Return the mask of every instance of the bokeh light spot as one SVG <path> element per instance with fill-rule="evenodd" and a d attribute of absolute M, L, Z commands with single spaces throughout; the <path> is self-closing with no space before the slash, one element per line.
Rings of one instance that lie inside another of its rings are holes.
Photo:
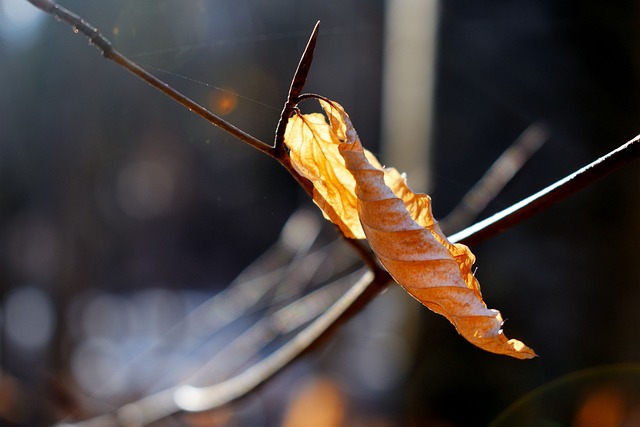
<path fill-rule="evenodd" d="M 212 91 L 209 97 L 209 106 L 212 111 L 218 115 L 223 116 L 227 115 L 231 113 L 236 109 L 238 102 L 238 96 L 233 90 L 224 88 Z"/>
<path fill-rule="evenodd" d="M 117 189 L 117 199 L 122 210 L 127 214 L 135 218 L 144 219 L 156 217 L 165 213 L 173 199 L 175 183 L 173 177 L 167 168 L 159 162 L 142 160 L 132 163 L 125 167 L 118 176 Z"/>
<path fill-rule="evenodd" d="M 6 0 L 0 0 L 0 38 L 7 40 L 11 44 L 20 47 L 27 45 L 35 39 L 39 25 L 46 15 L 30 4 L 26 1 Z"/>
<path fill-rule="evenodd" d="M 5 303 L 5 331 L 8 339 L 17 346 L 27 351 L 36 351 L 40 350 L 49 343 L 54 329 L 55 318 L 53 306 L 49 297 L 41 290 L 32 286 L 23 286 L 9 293 Z"/>
<path fill-rule="evenodd" d="M 123 362 L 120 357 L 116 346 L 110 341 L 103 339 L 91 339 L 80 344 L 73 354 L 71 364 L 72 372 L 75 379 L 84 390 L 94 396 L 105 397 L 110 395 L 114 395 L 126 389 L 128 385 L 125 380 L 121 375 L 115 375 L 123 369 Z"/>

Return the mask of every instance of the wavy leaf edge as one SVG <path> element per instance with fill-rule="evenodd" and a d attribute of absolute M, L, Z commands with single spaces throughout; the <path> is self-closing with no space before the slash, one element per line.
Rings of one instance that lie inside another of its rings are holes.
<path fill-rule="evenodd" d="M 407 185 L 406 177 L 395 169 L 382 167 L 373 154 L 364 149 L 347 113 L 337 102 L 325 99 L 318 99 L 327 117 L 319 113 L 303 114 L 298 111 L 290 120 L 285 133 L 285 140 L 294 168 L 314 184 L 314 200 L 326 217 L 340 228 L 347 238 L 366 238 L 376 256 L 398 284 L 427 308 L 447 318 L 464 338 L 481 349 L 522 359 L 528 359 L 536 356 L 535 352 L 519 340 L 506 338 L 502 329 L 503 320 L 499 311 L 487 308 L 482 297 L 479 283 L 471 270 L 476 258 L 467 246 L 449 242 L 431 213 L 431 200 L 428 195 L 413 193 Z"/>

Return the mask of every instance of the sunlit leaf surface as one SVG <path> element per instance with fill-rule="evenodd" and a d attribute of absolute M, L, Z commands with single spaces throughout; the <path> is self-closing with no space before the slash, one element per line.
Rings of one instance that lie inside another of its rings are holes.
<path fill-rule="evenodd" d="M 535 353 L 520 341 L 506 338 L 502 330 L 503 321 L 499 311 L 487 308 L 482 298 L 479 284 L 471 270 L 475 258 L 467 246 L 449 243 L 432 216 L 430 196 L 411 192 L 404 177 L 393 168 L 382 168 L 372 154 L 364 150 L 348 116 L 340 105 L 334 102 L 320 100 L 321 104 L 329 120 L 319 113 L 304 115 L 298 113 L 290 121 L 284 138 L 297 171 L 314 183 L 314 200 L 328 219 L 337 224 L 348 238 L 366 238 L 379 260 L 399 284 L 426 307 L 446 317 L 468 341 L 485 350 L 522 359 L 535 357 Z"/>

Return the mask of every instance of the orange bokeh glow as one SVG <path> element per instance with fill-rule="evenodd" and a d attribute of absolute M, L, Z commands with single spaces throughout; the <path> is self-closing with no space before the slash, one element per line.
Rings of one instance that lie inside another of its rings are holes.
<path fill-rule="evenodd" d="M 231 89 L 223 89 L 215 90 L 210 93 L 209 100 L 209 107 L 214 113 L 218 115 L 223 116 L 227 115 L 233 112 L 237 106 L 238 102 L 238 96 Z"/>

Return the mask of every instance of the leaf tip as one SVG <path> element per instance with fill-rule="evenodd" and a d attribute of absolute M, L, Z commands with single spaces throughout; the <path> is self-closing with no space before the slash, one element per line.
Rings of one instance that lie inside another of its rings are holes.
<path fill-rule="evenodd" d="M 509 339 L 507 342 L 507 346 L 511 348 L 514 351 L 509 353 L 509 355 L 519 359 L 530 359 L 538 357 L 534 350 L 527 346 L 522 342 L 516 339 Z"/>

